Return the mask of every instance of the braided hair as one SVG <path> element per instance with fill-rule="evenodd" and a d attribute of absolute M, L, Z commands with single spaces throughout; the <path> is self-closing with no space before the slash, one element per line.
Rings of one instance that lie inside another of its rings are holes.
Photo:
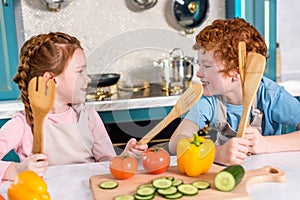
<path fill-rule="evenodd" d="M 194 45 L 194 49 L 203 49 L 207 51 L 214 50 L 214 56 L 218 59 L 224 63 L 225 69 L 223 72 L 227 73 L 232 70 L 238 70 L 238 43 L 243 40 L 246 44 L 246 51 L 250 53 L 250 51 L 258 53 L 266 57 L 267 51 L 267 47 L 264 40 L 262 36 L 253 26 L 248 23 L 243 19 L 239 18 L 235 18 L 233 19 L 220 20 L 215 20 L 212 24 L 204 28 L 196 37 L 196 44 Z"/>
<path fill-rule="evenodd" d="M 19 88 L 21 92 L 21 98 L 25 108 L 27 123 L 33 128 L 33 114 L 30 106 L 30 102 L 28 96 L 28 85 L 30 80 L 34 77 L 39 76 L 43 76 L 45 72 L 49 72 L 56 76 L 62 73 L 64 70 L 76 49 L 82 48 L 79 42 L 76 38 L 64 33 L 58 32 L 51 32 L 47 34 L 41 34 L 34 36 L 24 43 L 21 49 L 20 54 L 20 59 L 18 68 L 17 73 L 13 79 L 17 83 Z"/>

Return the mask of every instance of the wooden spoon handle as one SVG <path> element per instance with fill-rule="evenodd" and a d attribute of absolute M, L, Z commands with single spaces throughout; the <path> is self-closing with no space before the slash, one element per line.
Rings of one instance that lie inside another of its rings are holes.
<path fill-rule="evenodd" d="M 148 143 L 158 134 L 169 124 L 175 119 L 180 116 L 180 113 L 176 112 L 175 107 L 174 107 L 166 117 L 161 121 L 149 132 L 138 142 L 139 145 L 143 144 L 147 144 Z"/>
<path fill-rule="evenodd" d="M 34 122 L 33 139 L 33 147 L 32 152 L 33 154 L 40 153 L 44 153 L 44 142 L 43 125 L 44 118 L 45 117 L 42 116 L 34 118 Z"/>

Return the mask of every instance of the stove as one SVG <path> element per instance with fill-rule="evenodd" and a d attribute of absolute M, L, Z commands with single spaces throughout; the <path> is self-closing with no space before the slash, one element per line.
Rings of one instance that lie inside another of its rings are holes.
<path fill-rule="evenodd" d="M 127 99 L 145 98 L 150 97 L 154 97 L 173 96 L 182 94 L 183 91 L 180 87 L 179 90 L 167 90 L 159 83 L 153 83 L 143 82 L 145 83 L 141 84 L 137 87 L 124 87 L 119 83 L 111 86 L 95 88 L 91 88 L 89 87 L 87 92 L 86 99 L 87 102 L 96 101 L 114 100 Z"/>

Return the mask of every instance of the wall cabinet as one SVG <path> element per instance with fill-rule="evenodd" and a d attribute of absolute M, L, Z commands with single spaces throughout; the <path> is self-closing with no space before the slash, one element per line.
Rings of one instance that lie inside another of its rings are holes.
<path fill-rule="evenodd" d="M 0 100 L 13 100 L 18 97 L 19 91 L 16 84 L 12 80 L 16 72 L 18 61 L 18 49 L 15 24 L 13 0 L 1 0 L 0 9 Z"/>

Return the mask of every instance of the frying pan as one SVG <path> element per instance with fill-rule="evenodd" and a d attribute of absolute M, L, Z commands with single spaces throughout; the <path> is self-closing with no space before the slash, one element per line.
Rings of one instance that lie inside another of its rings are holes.
<path fill-rule="evenodd" d="M 114 73 L 105 73 L 101 74 L 95 74 L 87 75 L 90 77 L 91 81 L 89 84 L 90 87 L 103 87 L 110 86 L 115 84 L 119 81 L 120 77 L 120 74 Z"/>
<path fill-rule="evenodd" d="M 205 20 L 207 12 L 208 12 L 209 5 L 208 0 L 183 0 L 179 1 L 177 0 L 173 0 L 173 12 L 176 19 L 179 25 L 188 30 L 198 27 Z"/>

